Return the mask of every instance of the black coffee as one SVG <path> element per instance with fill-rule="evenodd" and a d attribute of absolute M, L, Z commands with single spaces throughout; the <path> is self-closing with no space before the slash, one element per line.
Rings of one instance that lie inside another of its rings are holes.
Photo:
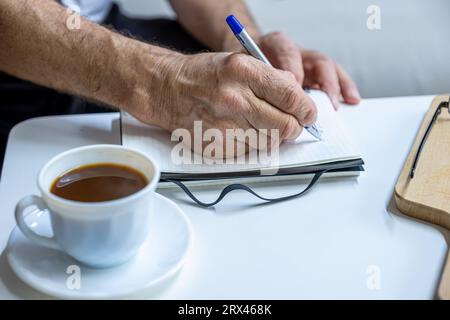
<path fill-rule="evenodd" d="M 73 169 L 59 177 L 54 181 L 51 187 L 51 192 L 56 195 L 65 199 L 83 202 L 100 202 L 118 199 L 131 195 L 144 188 L 148 183 L 147 178 L 140 172 L 132 168 L 127 166 L 109 163 L 98 163 L 79 167 Z"/>

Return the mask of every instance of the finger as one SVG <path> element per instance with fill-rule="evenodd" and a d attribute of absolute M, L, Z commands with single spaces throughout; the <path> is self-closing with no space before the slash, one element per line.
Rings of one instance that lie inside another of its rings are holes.
<path fill-rule="evenodd" d="M 340 87 L 338 75 L 335 66 L 334 62 L 331 60 L 325 59 L 317 62 L 315 70 L 315 78 L 321 89 L 327 93 L 336 111 L 339 107 L 339 100 L 341 92 Z"/>
<path fill-rule="evenodd" d="M 306 89 L 316 89 L 316 90 L 320 89 L 320 85 L 314 81 L 310 79 L 306 78 L 304 81 L 303 87 Z"/>
<path fill-rule="evenodd" d="M 197 152 L 210 159 L 228 159 L 237 158 L 250 152 L 255 149 L 258 149 L 258 130 L 252 126 L 247 120 L 242 118 L 237 121 L 235 119 L 223 120 L 218 122 L 213 126 L 205 130 L 201 138 L 201 142 L 198 147 L 201 145 L 201 153 Z M 190 145 L 195 147 L 195 143 Z"/>
<path fill-rule="evenodd" d="M 215 139 L 214 142 L 218 142 L 223 149 L 219 150 L 221 157 L 226 158 L 236 158 L 249 153 L 255 150 L 270 150 L 274 147 L 278 147 L 281 141 L 277 133 L 270 129 L 265 129 L 261 122 L 256 122 L 259 128 L 252 125 L 247 119 L 242 117 L 240 121 L 241 123 L 243 119 L 246 124 L 243 126 L 240 125 L 222 130 L 225 134 L 223 140 L 219 140 Z M 203 147 L 206 151 L 208 147 L 207 145 Z M 207 139 L 209 144 L 209 140 Z"/>
<path fill-rule="evenodd" d="M 304 77 L 304 72 L 300 54 L 286 55 L 282 55 L 280 54 L 278 58 L 278 62 L 276 66 L 275 67 L 279 69 L 291 72 L 295 77 L 297 82 L 301 85 L 303 83 Z"/>
<path fill-rule="evenodd" d="M 317 110 L 314 103 L 305 93 L 291 73 L 276 70 L 268 66 L 257 60 L 253 59 L 253 67 L 255 71 L 252 76 L 247 79 L 248 86 L 253 92 L 255 96 L 265 101 L 274 107 L 285 113 L 289 114 L 295 117 L 301 126 L 313 124 L 317 116 Z"/>
<path fill-rule="evenodd" d="M 276 68 L 293 73 L 298 83 L 303 83 L 304 77 L 304 73 L 301 53 L 296 44 L 291 41 L 287 36 L 280 32 L 275 32 L 267 35 L 261 40 L 261 48 L 264 52 L 269 60 L 273 65 Z"/>
<path fill-rule="evenodd" d="M 339 80 L 341 91 L 341 93 L 345 102 L 351 104 L 357 104 L 359 103 L 361 98 L 358 89 L 356 85 L 351 78 L 344 69 L 340 65 L 336 63 L 336 68 Z"/>
<path fill-rule="evenodd" d="M 250 112 L 247 113 L 246 117 L 251 126 L 264 133 L 269 137 L 274 138 L 277 136 L 279 141 L 296 139 L 301 134 L 303 127 L 298 122 L 296 118 L 289 114 L 285 113 L 269 104 L 265 101 L 256 97 L 249 97 L 250 108 Z"/>
<path fill-rule="evenodd" d="M 291 72 L 294 76 L 296 80 L 299 84 L 302 84 L 304 79 L 304 72 L 300 54 L 298 52 L 290 55 L 283 53 L 277 53 L 277 59 L 269 58 L 270 61 L 275 61 L 274 67 L 282 70 Z"/>

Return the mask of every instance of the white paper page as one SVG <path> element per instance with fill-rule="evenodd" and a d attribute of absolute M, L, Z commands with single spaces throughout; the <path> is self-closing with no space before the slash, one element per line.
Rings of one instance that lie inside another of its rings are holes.
<path fill-rule="evenodd" d="M 269 157 L 272 163 L 258 161 L 258 155 L 254 152 L 249 156 L 248 154 L 244 165 L 244 158 L 233 159 L 233 164 L 195 164 L 193 154 L 190 154 L 190 164 L 175 164 L 171 156 L 172 149 L 180 142 L 171 140 L 170 133 L 156 127 L 143 124 L 128 114 L 122 112 L 122 142 L 124 146 L 134 148 L 147 154 L 158 163 L 162 172 L 183 173 L 206 173 L 231 172 L 258 169 L 262 167 L 298 167 L 308 165 L 326 163 L 342 160 L 356 159 L 360 157 L 349 139 L 338 113 L 333 108 L 326 94 L 319 91 L 311 91 L 310 95 L 318 109 L 318 124 L 323 130 L 323 141 L 318 141 L 305 130 L 296 141 L 281 143 L 279 150 L 279 157 Z"/>

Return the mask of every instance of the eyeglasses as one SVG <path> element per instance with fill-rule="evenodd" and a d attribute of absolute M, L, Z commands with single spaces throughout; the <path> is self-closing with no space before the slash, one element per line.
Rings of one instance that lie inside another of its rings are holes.
<path fill-rule="evenodd" d="M 424 146 L 433 126 L 437 120 L 442 111 L 442 109 L 447 108 L 450 115 L 450 99 L 449 101 L 445 101 L 440 103 L 434 114 L 430 123 L 429 124 L 421 141 L 412 165 L 409 176 L 411 180 L 412 179 L 414 178 L 416 168 L 421 154 Z"/>

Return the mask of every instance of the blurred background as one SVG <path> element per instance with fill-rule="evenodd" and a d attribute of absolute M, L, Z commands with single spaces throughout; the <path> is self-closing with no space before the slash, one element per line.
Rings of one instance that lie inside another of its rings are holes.
<path fill-rule="evenodd" d="M 377 97 L 450 93 L 450 44 L 448 36 L 450 29 L 450 0 L 379 0 L 375 1 L 363 0 L 246 0 L 260 28 L 266 32 L 278 30 L 286 33 L 302 47 L 316 49 L 327 54 L 343 65 L 358 84 L 364 98 Z M 127 15 L 137 17 L 175 17 L 167 0 L 116 0 Z M 381 10 L 381 30 L 369 30 L 366 24 L 369 17 L 365 10 L 371 5 L 377 5 Z"/>

